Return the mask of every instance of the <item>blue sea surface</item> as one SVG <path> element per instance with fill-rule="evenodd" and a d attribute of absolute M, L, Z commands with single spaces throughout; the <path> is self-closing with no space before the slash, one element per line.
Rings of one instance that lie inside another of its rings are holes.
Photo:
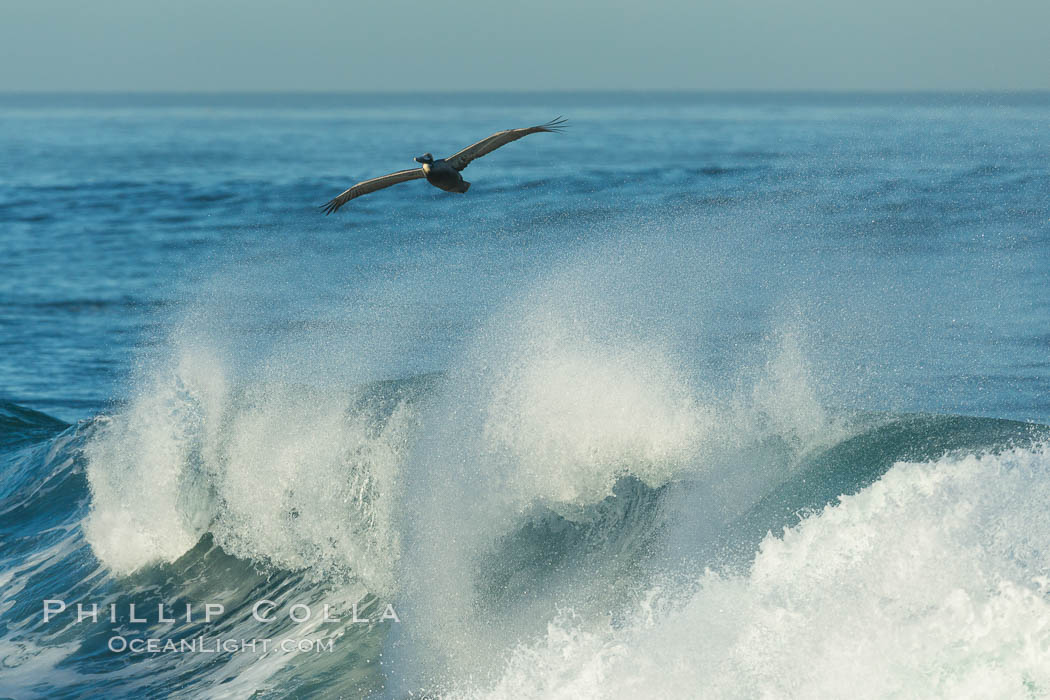
<path fill-rule="evenodd" d="M 952 696 L 962 686 L 1023 698 L 1050 691 L 1047 517 L 1050 398 L 1050 94 L 743 94 L 657 93 L 0 95 L 0 582 L 0 696 L 404 697 L 417 691 L 455 697 L 809 697 L 867 686 L 871 695 Z M 275 637 L 250 617 L 252 602 L 269 596 L 283 604 L 397 606 L 402 623 L 300 625 L 282 617 L 280 634 L 337 638 L 336 653 L 119 654 L 106 647 L 114 635 Z M 355 182 L 409 167 L 423 151 L 441 158 L 497 130 L 542 123 L 561 114 L 570 120 L 565 134 L 533 134 L 470 164 L 464 196 L 412 181 L 355 200 L 327 218 L 319 206 Z M 235 620 L 221 626 L 195 623 L 42 623 L 43 599 L 108 605 L 223 602 Z M 965 615 L 999 617 L 985 637 L 969 633 Z M 894 651 L 878 628 L 901 630 Z"/>
<path fill-rule="evenodd" d="M 877 367 L 886 395 L 906 407 L 1045 421 L 1049 418 L 1047 342 L 1050 219 L 1046 96 L 665 95 L 657 94 L 428 95 L 424 96 L 3 96 L 0 137 L 4 356 L 0 384 L 11 401 L 70 420 L 87 416 L 118 394 L 135 348 L 149 343 L 195 283 L 223 264 L 247 266 L 300 251 L 332 259 L 330 287 L 349 286 L 355 274 L 390 279 L 421 260 L 454 276 L 478 258 L 478 274 L 491 279 L 620 235 L 641 239 L 656 224 L 742 240 L 734 272 L 740 278 L 758 278 L 738 304 L 762 307 L 782 293 L 781 279 L 808 297 L 859 295 L 836 305 L 868 306 L 883 348 L 852 347 L 858 363 Z M 533 137 L 474 164 L 464 173 L 476 188 L 466 197 L 453 197 L 415 182 L 362 199 L 335 217 L 319 217 L 317 206 L 358 180 L 406 167 L 423 150 L 447 155 L 497 129 L 541 122 L 563 112 L 574 126 L 566 135 Z M 467 323 L 475 313 L 469 279 L 427 310 L 437 324 Z"/>

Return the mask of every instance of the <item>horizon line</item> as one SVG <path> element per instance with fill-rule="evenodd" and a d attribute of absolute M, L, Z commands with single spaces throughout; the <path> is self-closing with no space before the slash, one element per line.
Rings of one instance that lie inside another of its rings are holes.
<path fill-rule="evenodd" d="M 105 89 L 72 90 L 60 89 L 0 89 L 0 96 L 149 96 L 153 95 L 176 96 L 249 96 L 274 95 L 327 96 L 384 95 L 488 95 L 493 94 L 516 95 L 549 94 L 649 94 L 653 93 L 739 95 L 763 94 L 800 95 L 950 95 L 1050 95 L 1050 88 L 789 88 L 585 88 L 513 89 L 501 88 L 431 89 L 402 88 L 396 89 L 336 90 L 270 89 L 265 90 L 221 89 L 173 89 L 169 90 Z"/>

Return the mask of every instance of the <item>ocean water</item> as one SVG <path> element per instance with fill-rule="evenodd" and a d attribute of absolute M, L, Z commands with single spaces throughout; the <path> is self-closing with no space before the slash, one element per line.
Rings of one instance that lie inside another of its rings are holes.
<path fill-rule="evenodd" d="M 1050 695 L 1050 182 L 1050 95 L 588 94 L 0 96 L 0 697 L 608 698 L 1043 697 Z M 443 157 L 498 129 L 541 123 L 562 113 L 571 121 L 566 134 L 535 134 L 470 164 L 470 193 L 454 196 L 414 181 L 356 200 L 328 218 L 318 207 L 356 181 L 406 167 L 424 150 Z"/>

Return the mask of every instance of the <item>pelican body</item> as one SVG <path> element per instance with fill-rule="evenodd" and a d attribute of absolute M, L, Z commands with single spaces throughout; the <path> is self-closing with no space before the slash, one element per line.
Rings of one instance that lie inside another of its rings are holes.
<path fill-rule="evenodd" d="M 352 199 L 409 180 L 424 178 L 432 185 L 446 192 L 466 193 L 471 184 L 464 180 L 461 173 L 474 159 L 481 157 L 504 145 L 530 134 L 544 132 L 560 132 L 565 126 L 565 119 L 560 117 L 542 125 L 497 132 L 447 158 L 435 160 L 429 152 L 413 159 L 422 167 L 399 171 L 357 183 L 321 207 L 326 214 L 331 214 Z"/>
<path fill-rule="evenodd" d="M 460 172 L 447 161 L 443 159 L 434 160 L 432 154 L 427 153 L 413 159 L 422 165 L 421 169 L 430 184 L 446 192 L 465 193 L 470 188 L 470 183 L 464 180 Z"/>

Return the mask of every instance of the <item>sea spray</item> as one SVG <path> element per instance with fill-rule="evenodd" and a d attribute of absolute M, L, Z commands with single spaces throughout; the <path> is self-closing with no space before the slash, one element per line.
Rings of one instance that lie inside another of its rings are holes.
<path fill-rule="evenodd" d="M 376 593 L 393 591 L 393 566 L 399 552 L 393 511 L 398 468 L 413 413 L 405 403 L 379 417 L 363 397 L 356 405 L 353 393 L 328 392 L 304 385 L 262 381 L 245 386 L 234 384 L 229 367 L 212 347 L 196 343 L 176 346 L 175 362 L 159 364 L 121 414 L 101 420 L 99 430 L 84 448 L 93 503 L 84 531 L 97 556 L 117 574 L 128 574 L 150 564 L 173 561 L 191 549 L 206 531 L 229 553 L 287 570 L 308 570 L 315 578 L 361 578 Z"/>
<path fill-rule="evenodd" d="M 617 611 L 645 584 L 663 532 L 675 529 L 674 516 L 710 521 L 710 529 L 722 528 L 792 473 L 805 453 L 841 439 L 849 430 L 821 408 L 797 336 L 789 332 L 771 334 L 758 366 L 741 372 L 737 383 L 706 382 L 689 366 L 688 355 L 655 326 L 608 313 L 608 301 L 594 297 L 593 281 L 558 278 L 536 288 L 492 318 L 421 412 L 418 439 L 405 463 L 405 533 L 400 575 L 405 610 L 418 624 L 401 629 L 394 648 L 410 687 L 432 685 L 466 674 L 481 678 L 495 671 L 493 649 L 508 649 L 541 631 L 561 607 L 577 606 L 586 617 Z M 563 553 L 554 549 L 531 563 L 548 567 L 546 576 L 534 579 L 516 564 L 530 539 L 526 531 L 553 538 L 567 531 L 586 531 L 569 565 L 553 565 Z M 701 482 L 700 494 L 676 515 L 663 506 L 656 490 L 675 481 Z M 617 553 L 608 545 L 638 510 L 649 513 L 636 526 L 647 533 Z M 614 554 L 632 565 L 609 565 Z"/>

